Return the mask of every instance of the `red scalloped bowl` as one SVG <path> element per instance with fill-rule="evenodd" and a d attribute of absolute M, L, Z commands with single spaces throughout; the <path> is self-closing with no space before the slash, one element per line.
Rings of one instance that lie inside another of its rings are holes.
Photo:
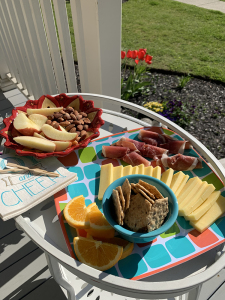
<path fill-rule="evenodd" d="M 40 159 L 53 156 L 60 157 L 66 156 L 75 150 L 81 148 L 85 148 L 92 139 L 96 138 L 100 135 L 99 128 L 105 123 L 101 117 L 103 111 L 99 108 L 95 108 L 93 100 L 85 100 L 80 96 L 74 96 L 70 97 L 65 94 L 60 94 L 54 97 L 49 95 L 45 95 L 41 96 L 38 100 L 28 100 L 23 107 L 17 107 L 12 110 L 12 115 L 9 117 L 3 120 L 5 127 L 0 131 L 0 135 L 6 139 L 4 146 L 8 148 L 14 149 L 18 155 L 23 156 L 34 156 Z M 26 112 L 28 108 L 39 108 L 56 107 L 60 107 L 64 107 L 71 106 L 78 111 L 87 113 L 91 123 L 87 131 L 89 135 L 87 138 L 81 141 L 76 145 L 74 145 L 63 151 L 57 152 L 42 152 L 39 150 L 25 148 L 24 146 L 18 144 L 13 140 L 12 131 L 16 131 L 13 125 L 13 121 L 20 111 Z"/>

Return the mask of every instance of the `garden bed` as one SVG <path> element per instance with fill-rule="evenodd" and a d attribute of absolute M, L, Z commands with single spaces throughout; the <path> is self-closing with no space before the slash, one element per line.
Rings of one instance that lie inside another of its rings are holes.
<path fill-rule="evenodd" d="M 180 100 L 183 105 L 187 106 L 187 112 L 192 118 L 189 124 L 183 127 L 201 142 L 219 159 L 224 158 L 225 156 L 225 85 L 222 83 L 215 82 L 192 77 L 182 89 L 182 82 L 184 82 L 186 78 L 185 76 L 174 74 L 167 72 L 167 73 L 154 70 L 148 77 L 146 80 L 151 82 L 149 89 L 150 89 L 149 94 L 145 96 L 141 96 L 131 99 L 132 102 L 143 106 L 146 102 L 153 101 L 161 103 L 167 101 Z M 124 113 L 130 114 L 130 111 L 124 109 Z M 139 118 L 142 116 L 134 115 Z"/>

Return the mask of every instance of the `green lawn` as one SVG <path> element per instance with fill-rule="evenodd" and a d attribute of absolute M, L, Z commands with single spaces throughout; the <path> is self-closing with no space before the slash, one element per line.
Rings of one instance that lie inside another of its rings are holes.
<path fill-rule="evenodd" d="M 147 48 L 148 54 L 153 55 L 153 59 L 152 68 L 169 70 L 192 74 L 219 80 L 225 82 L 225 14 L 220 12 L 196 7 L 171 0 L 130 0 L 122 5 L 122 50 Z M 70 10 L 68 2 L 67 4 L 68 10 Z M 73 43 L 74 51 L 75 55 L 75 48 Z"/>

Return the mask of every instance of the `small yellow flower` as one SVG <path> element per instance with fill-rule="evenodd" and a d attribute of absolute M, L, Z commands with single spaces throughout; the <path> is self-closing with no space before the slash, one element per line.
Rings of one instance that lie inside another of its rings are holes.
<path fill-rule="evenodd" d="M 160 103 L 152 101 L 153 102 L 148 102 L 144 104 L 144 107 L 150 110 L 157 112 L 162 112 L 163 110 L 163 105 Z"/>

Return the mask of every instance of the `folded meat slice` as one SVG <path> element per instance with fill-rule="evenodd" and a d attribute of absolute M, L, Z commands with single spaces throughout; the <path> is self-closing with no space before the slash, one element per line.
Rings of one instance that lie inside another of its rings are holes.
<path fill-rule="evenodd" d="M 134 143 L 130 141 L 134 141 L 125 137 L 122 137 L 121 139 L 116 142 L 117 143 L 111 144 L 114 146 L 120 146 L 129 148 L 132 151 L 138 151 L 138 150 Z"/>
<path fill-rule="evenodd" d="M 105 157 L 114 159 L 119 158 L 117 159 L 122 159 L 126 154 L 130 152 L 130 149 L 126 147 L 114 146 L 110 145 L 112 146 L 102 146 L 102 155 Z"/>
<path fill-rule="evenodd" d="M 121 159 L 125 162 L 133 166 L 137 166 L 141 164 L 144 164 L 145 167 L 152 165 L 151 164 L 149 161 L 136 152 L 132 151 L 134 152 L 131 152 L 125 155 L 125 156 Z"/>
<path fill-rule="evenodd" d="M 167 151 L 169 150 L 165 149 L 151 145 L 147 144 L 145 144 L 141 150 L 141 154 L 145 157 L 152 158 L 160 156 L 160 158 L 162 154 L 167 153 L 169 152 Z"/>
<path fill-rule="evenodd" d="M 181 141 L 174 138 L 166 134 L 160 134 L 150 130 L 152 129 L 143 130 L 142 128 L 139 133 L 138 138 L 142 141 L 148 144 L 164 148 L 169 150 L 170 153 L 176 154 L 180 153 L 183 154 L 183 150 L 186 149 L 191 149 L 193 148 L 190 142 L 188 141 Z M 182 147 L 179 147 L 179 143 L 180 145 Z"/>
<path fill-rule="evenodd" d="M 195 169 L 199 169 L 202 168 L 202 162 L 201 158 L 194 157 L 190 156 L 186 156 L 181 154 L 177 154 L 173 156 L 169 157 L 165 154 L 163 154 L 161 160 L 161 161 L 164 166 L 164 167 L 171 168 L 174 170 L 181 171 L 187 171 Z"/>
<path fill-rule="evenodd" d="M 148 130 L 141 129 L 139 132 L 138 139 L 148 144 L 154 145 L 152 144 L 152 140 L 154 140 L 156 142 L 155 146 L 162 144 L 164 144 L 166 141 L 165 137 L 161 134 Z"/>
<path fill-rule="evenodd" d="M 179 154 L 183 154 L 184 152 L 186 141 L 178 140 L 174 140 L 170 141 L 168 143 L 162 144 L 159 146 L 165 149 L 169 150 L 169 153 L 176 154 L 181 153 Z"/>

